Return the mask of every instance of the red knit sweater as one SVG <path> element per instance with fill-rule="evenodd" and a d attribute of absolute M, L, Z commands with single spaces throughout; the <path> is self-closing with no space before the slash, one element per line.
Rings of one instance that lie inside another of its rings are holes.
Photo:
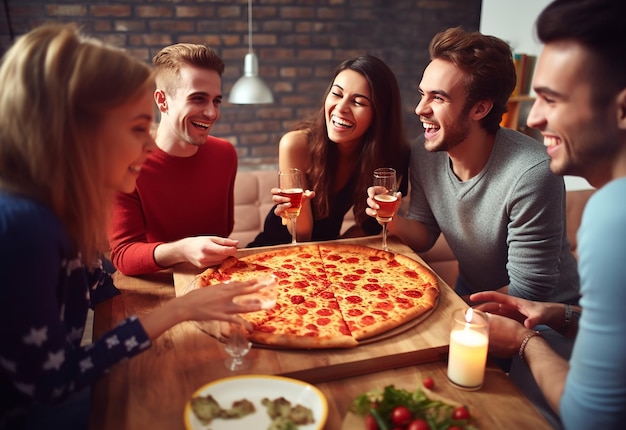
<path fill-rule="evenodd" d="M 157 148 L 147 159 L 138 178 L 136 190 L 130 194 L 117 193 L 109 233 L 113 264 L 125 275 L 134 275 L 153 272 L 164 269 L 155 263 L 154 250 L 160 243 L 176 241 L 185 237 L 203 235 L 229 236 L 234 226 L 234 184 L 237 168 L 237 154 L 231 143 L 225 140 L 209 136 L 205 145 L 201 146 L 193 157 L 174 157 Z"/>

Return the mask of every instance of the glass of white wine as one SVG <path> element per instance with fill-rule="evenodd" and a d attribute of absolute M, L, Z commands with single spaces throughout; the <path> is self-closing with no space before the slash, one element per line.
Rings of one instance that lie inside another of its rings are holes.
<path fill-rule="evenodd" d="M 383 228 L 383 240 L 382 245 L 384 250 L 388 252 L 387 239 L 387 225 L 393 218 L 395 212 L 397 200 L 396 189 L 397 185 L 396 172 L 394 168 L 379 168 L 374 171 L 373 189 L 374 187 L 374 200 L 380 206 L 376 214 L 376 218 Z"/>
<path fill-rule="evenodd" d="M 302 174 L 300 170 L 295 168 L 292 168 L 280 171 L 278 173 L 280 193 L 279 194 L 290 199 L 290 207 L 286 209 L 286 214 L 289 218 L 291 223 L 292 239 L 292 244 L 296 244 L 296 218 L 299 216 L 302 204 L 303 185 L 302 184 Z"/>

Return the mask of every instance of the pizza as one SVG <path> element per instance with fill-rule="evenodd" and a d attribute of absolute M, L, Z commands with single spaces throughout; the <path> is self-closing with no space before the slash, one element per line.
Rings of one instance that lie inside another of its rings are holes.
<path fill-rule="evenodd" d="M 216 287 L 228 281 L 243 281 L 272 275 L 276 280 L 276 304 L 272 308 L 239 315 L 251 323 L 253 330 L 249 337 L 251 341 L 266 345 L 299 348 L 332 348 L 355 347 L 361 341 L 389 331 L 426 313 L 434 308 L 439 292 L 437 278 L 428 268 L 416 261 L 402 255 L 358 245 L 321 243 L 294 246 L 256 253 L 242 258 L 230 257 L 217 267 L 209 268 L 194 278 L 193 283 L 195 288 Z"/>

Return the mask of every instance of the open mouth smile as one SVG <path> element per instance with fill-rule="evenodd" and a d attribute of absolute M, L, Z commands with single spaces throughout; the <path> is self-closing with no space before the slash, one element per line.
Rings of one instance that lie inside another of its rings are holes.
<path fill-rule="evenodd" d="M 350 128 L 355 127 L 353 123 L 342 118 L 336 117 L 338 116 L 333 115 L 332 117 L 331 115 L 331 121 L 335 126 L 345 128 Z"/>

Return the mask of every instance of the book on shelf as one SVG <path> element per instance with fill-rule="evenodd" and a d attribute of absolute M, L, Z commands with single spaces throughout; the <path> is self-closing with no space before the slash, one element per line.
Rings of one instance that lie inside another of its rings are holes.
<path fill-rule="evenodd" d="M 536 60 L 536 56 L 523 53 L 514 53 L 513 57 L 516 74 L 516 85 L 514 90 L 512 96 L 528 95 L 530 92 L 532 79 Z"/>

